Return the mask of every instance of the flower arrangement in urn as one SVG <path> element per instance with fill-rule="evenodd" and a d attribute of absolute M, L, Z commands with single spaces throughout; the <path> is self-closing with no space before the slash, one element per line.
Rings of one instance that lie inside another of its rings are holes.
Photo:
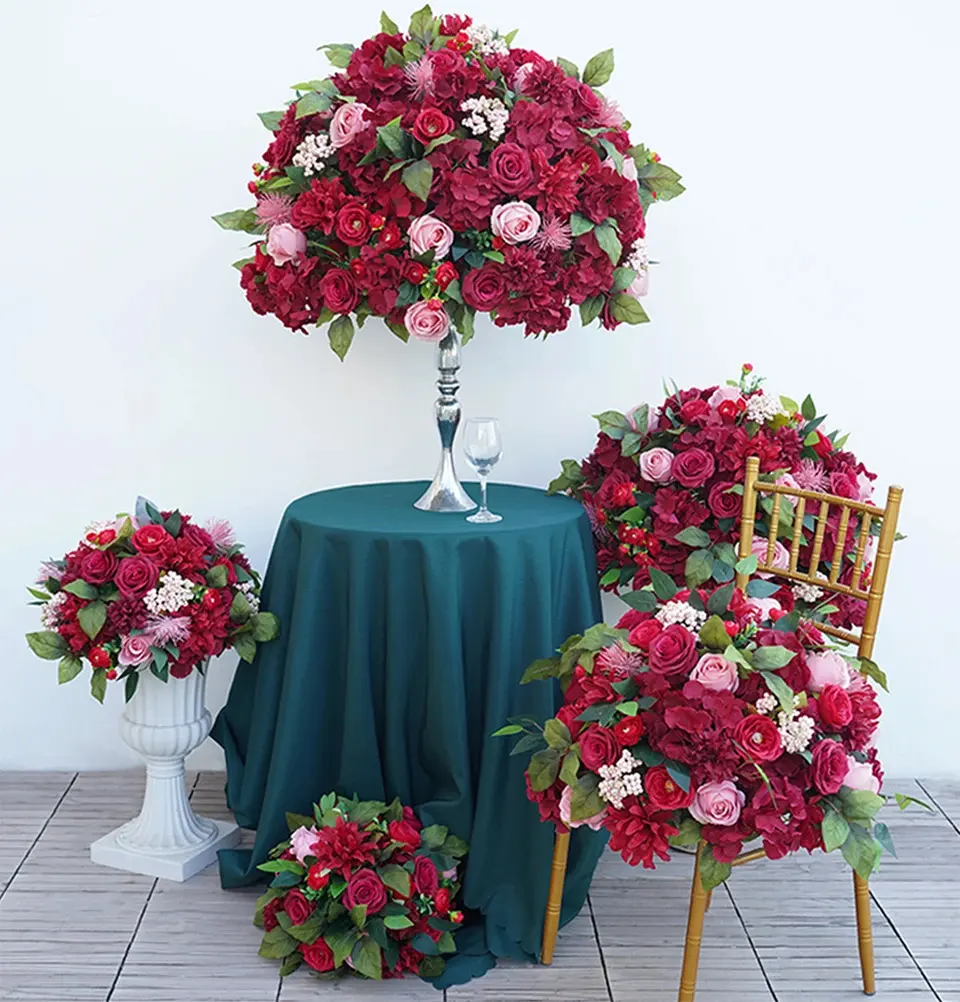
<path fill-rule="evenodd" d="M 40 658 L 59 661 L 59 683 L 70 681 L 82 672 L 84 658 L 92 669 L 90 685 L 93 696 L 102 703 L 108 681 L 124 681 L 127 702 L 136 692 L 140 671 L 148 669 L 163 682 L 203 671 L 206 661 L 232 647 L 243 660 L 253 661 L 257 643 L 272 640 L 280 630 L 274 614 L 260 610 L 260 577 L 250 565 L 226 520 L 212 520 L 203 528 L 178 511 L 161 512 L 147 501 L 135 517 L 125 514 L 89 525 L 77 547 L 60 559 L 43 564 L 35 587 L 28 588 L 40 610 L 44 630 L 27 634 L 28 645 Z"/>
<path fill-rule="evenodd" d="M 668 860 L 670 846 L 706 844 L 699 866 L 707 890 L 728 878 L 732 861 L 747 843 L 759 840 L 767 857 L 774 859 L 799 850 L 839 849 L 850 866 L 865 878 L 878 866 L 882 850 L 894 851 L 889 829 L 874 818 L 887 799 L 880 793 L 883 777 L 873 740 L 881 713 L 870 678 L 887 685 L 878 666 L 829 646 L 814 620 L 801 620 L 798 613 L 768 612 L 767 581 L 753 580 L 743 594 L 730 583 L 712 590 L 677 590 L 670 578 L 653 567 L 654 590 L 635 592 L 647 600 L 623 616 L 614 629 L 602 623 L 565 642 L 558 656 L 533 663 L 523 682 L 558 677 L 564 689 L 564 705 L 543 727 L 529 719 L 512 721 L 498 734 L 521 734 L 522 749 L 533 752 L 527 772 L 528 797 L 537 803 L 543 820 L 574 827 L 584 824 L 610 831 L 610 846 L 630 864 L 653 868 L 657 859 Z M 902 809 L 914 798 L 895 795 Z"/>
<path fill-rule="evenodd" d="M 352 800 L 330 792 L 314 805 L 313 817 L 287 814 L 291 837 L 273 849 L 269 860 L 258 867 L 273 876 L 270 888 L 258 899 L 254 923 L 265 930 L 259 955 L 282 961 L 280 973 L 284 977 L 305 963 L 315 973 L 332 977 L 349 971 L 374 980 L 402 977 L 407 972 L 437 978 L 446 966 L 442 955 L 456 952 L 453 934 L 464 919 L 454 900 L 460 886 L 459 866 L 469 847 L 440 824 L 424 827 L 411 808 L 395 800 L 391 803 Z"/>
<path fill-rule="evenodd" d="M 592 57 L 582 72 L 567 60 L 550 61 L 530 49 L 513 47 L 514 31 L 504 36 L 461 15 L 434 16 L 428 5 L 414 14 L 405 32 L 383 14 L 380 32 L 357 47 L 345 43 L 322 46 L 339 73 L 293 85 L 297 97 L 283 110 L 259 115 L 273 136 L 248 186 L 257 204 L 214 217 L 222 227 L 256 235 L 254 256 L 236 263 L 246 295 L 257 314 L 273 314 L 294 331 L 327 325 L 331 347 L 343 359 L 358 327 L 370 316 L 379 316 L 398 337 L 440 341 L 454 325 L 465 343 L 473 334 L 475 313 L 488 313 L 498 326 L 523 324 L 529 336 L 564 330 L 575 304 L 585 325 L 598 317 L 606 328 L 648 320 L 638 300 L 648 289 L 645 210 L 652 201 L 673 199 L 683 191 L 678 174 L 630 138 L 623 112 L 599 91 L 615 69 L 612 49 Z"/>

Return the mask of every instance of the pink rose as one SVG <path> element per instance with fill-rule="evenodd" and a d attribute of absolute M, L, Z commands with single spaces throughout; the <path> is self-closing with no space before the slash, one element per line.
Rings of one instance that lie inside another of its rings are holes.
<path fill-rule="evenodd" d="M 778 569 L 788 569 L 790 562 L 790 552 L 778 539 L 774 546 L 773 558 L 770 565 Z M 767 563 L 766 556 L 768 544 L 768 539 L 761 537 L 754 537 L 752 545 L 752 552 L 757 558 L 760 563 Z M 772 578 L 772 573 L 760 571 L 757 575 L 762 578 Z"/>
<path fill-rule="evenodd" d="M 629 286 L 625 290 L 627 294 L 636 298 L 640 298 L 647 295 L 649 287 L 649 268 L 643 268 L 638 271 L 636 276 Z"/>
<path fill-rule="evenodd" d="M 334 114 L 330 124 L 329 133 L 331 144 L 334 148 L 338 149 L 348 144 L 361 132 L 370 127 L 370 122 L 365 119 L 364 113 L 367 109 L 364 104 L 357 102 L 342 104 Z"/>
<path fill-rule="evenodd" d="M 118 659 L 119 664 L 127 666 L 136 666 L 144 663 L 152 659 L 152 654 L 150 648 L 149 638 L 143 635 L 128 636 L 123 639 Z"/>
<path fill-rule="evenodd" d="M 308 828 L 301 826 L 292 833 L 290 837 L 291 848 L 295 855 L 298 862 L 303 864 L 305 859 L 309 855 L 315 855 L 314 849 L 317 841 L 318 833 L 314 827 Z"/>
<path fill-rule="evenodd" d="M 819 652 L 809 653 L 805 657 L 810 676 L 809 688 L 814 692 L 820 692 L 828 684 L 836 685 L 843 689 L 847 689 L 850 684 L 850 675 L 846 662 L 837 652 L 829 650 Z"/>
<path fill-rule="evenodd" d="M 773 598 L 750 598 L 747 603 L 758 612 L 761 621 L 769 620 L 772 612 L 783 610 L 779 601 Z"/>
<path fill-rule="evenodd" d="M 570 829 L 586 825 L 594 831 L 602 829 L 606 814 L 606 808 L 588 818 L 581 820 L 571 820 L 571 811 L 572 788 L 565 785 L 560 800 L 560 818 Z"/>
<path fill-rule="evenodd" d="M 849 765 L 842 785 L 854 790 L 865 790 L 876 794 L 880 793 L 880 783 L 873 771 L 871 762 L 859 762 L 853 757 L 849 755 L 848 760 Z"/>
<path fill-rule="evenodd" d="M 639 462 L 641 474 L 645 480 L 655 483 L 666 483 L 671 479 L 674 456 L 668 449 L 657 447 L 640 453 Z"/>
<path fill-rule="evenodd" d="M 507 243 L 515 245 L 532 239 L 540 229 L 541 218 L 538 212 L 526 202 L 516 201 L 494 207 L 491 214 L 491 229 L 495 236 L 499 237 Z"/>
<path fill-rule="evenodd" d="M 791 489 L 800 489 L 800 485 L 790 473 L 784 473 L 776 479 L 775 483 L 781 486 L 785 486 Z"/>
<path fill-rule="evenodd" d="M 535 68 L 534 62 L 528 62 L 520 65 L 516 70 L 513 77 L 512 85 L 515 92 L 519 93 L 523 93 L 524 84 L 531 71 Z"/>
<path fill-rule="evenodd" d="M 736 665 L 725 659 L 722 655 L 715 653 L 709 653 L 703 655 L 691 671 L 689 678 L 699 682 L 706 688 L 716 691 L 735 691 L 740 683 Z"/>
<path fill-rule="evenodd" d="M 408 307 L 404 317 L 405 327 L 410 334 L 419 339 L 432 342 L 441 341 L 448 333 L 450 326 L 449 318 L 440 298 L 417 302 Z"/>
<path fill-rule="evenodd" d="M 725 401 L 731 401 L 738 405 L 743 399 L 739 388 L 735 386 L 724 386 L 717 388 L 708 400 L 709 405 L 716 410 Z"/>
<path fill-rule="evenodd" d="M 730 780 L 707 782 L 699 787 L 689 808 L 690 813 L 699 823 L 721 826 L 731 826 L 737 822 L 745 802 L 745 794 Z"/>
<path fill-rule="evenodd" d="M 635 161 L 631 155 L 624 155 L 623 162 L 622 176 L 633 181 L 638 181 L 638 169 Z M 608 156 L 603 162 L 603 166 L 607 167 L 615 171 L 617 170 L 616 163 L 612 156 Z"/>
<path fill-rule="evenodd" d="M 447 255 L 453 242 L 454 236 L 453 232 L 447 224 L 431 215 L 424 215 L 411 222 L 408 231 L 408 236 L 412 253 L 416 256 L 424 254 L 430 250 L 434 250 L 434 259 L 439 260 Z"/>
<path fill-rule="evenodd" d="M 306 235 L 287 222 L 270 228 L 267 240 L 267 251 L 276 265 L 283 265 L 287 262 L 300 259 L 306 252 Z"/>

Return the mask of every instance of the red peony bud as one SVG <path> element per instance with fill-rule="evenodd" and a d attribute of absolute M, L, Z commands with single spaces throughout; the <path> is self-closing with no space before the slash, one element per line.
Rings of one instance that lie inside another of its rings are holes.
<path fill-rule="evenodd" d="M 111 681 L 115 680 L 118 676 L 117 670 L 111 668 L 106 672 L 105 676 L 107 680 Z"/>
<path fill-rule="evenodd" d="M 364 261 L 359 258 L 355 258 L 350 261 L 350 269 L 357 277 L 362 279 L 366 277 L 367 273 L 367 267 Z"/>
<path fill-rule="evenodd" d="M 215 589 L 209 589 L 204 595 L 202 601 L 203 606 L 208 609 L 213 609 L 218 607 L 221 601 L 219 592 Z"/>
<path fill-rule="evenodd" d="M 249 192 L 253 194 L 257 194 L 258 190 L 258 183 L 254 180 L 249 181 L 247 186 Z"/>
<path fill-rule="evenodd" d="M 445 261 L 438 267 L 434 276 L 434 280 L 438 287 L 441 291 L 445 290 L 458 276 L 456 268 L 451 261 Z"/>
<path fill-rule="evenodd" d="M 733 621 L 724 621 L 724 627 L 727 633 L 731 638 L 737 635 L 739 631 L 739 627 L 737 623 Z"/>
<path fill-rule="evenodd" d="M 424 265 L 416 261 L 409 261 L 406 265 L 404 271 L 404 277 L 410 282 L 415 285 L 420 285 L 425 279 L 427 274 L 427 270 Z"/>
<path fill-rule="evenodd" d="M 369 224 L 372 230 L 379 230 L 383 228 L 386 222 L 386 217 L 383 215 L 378 213 L 376 214 L 372 214 L 369 218 Z"/>
<path fill-rule="evenodd" d="M 504 242 L 502 238 L 498 236 L 494 236 L 492 240 L 492 247 L 496 250 L 500 250 L 504 246 Z"/>
<path fill-rule="evenodd" d="M 112 529 L 106 529 L 99 534 L 97 541 L 99 545 L 108 545 L 116 539 L 117 535 L 116 531 Z"/>
<path fill-rule="evenodd" d="M 109 654 L 103 647 L 93 647 L 87 655 L 89 661 L 94 668 L 108 668 L 111 664 L 111 659 Z"/>

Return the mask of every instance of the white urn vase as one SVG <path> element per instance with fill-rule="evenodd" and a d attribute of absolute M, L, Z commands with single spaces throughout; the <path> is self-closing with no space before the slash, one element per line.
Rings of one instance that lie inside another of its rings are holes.
<path fill-rule="evenodd" d="M 126 705 L 120 720 L 121 737 L 146 761 L 146 787 L 141 814 L 91 845 L 91 859 L 96 863 L 120 869 L 183 882 L 215 861 L 218 850 L 235 846 L 241 835 L 236 824 L 196 816 L 191 807 L 185 782 L 185 758 L 207 738 L 212 725 L 211 715 L 204 705 L 206 677 L 195 669 L 187 678 L 161 681 L 148 670 L 143 670 L 134 697 Z"/>

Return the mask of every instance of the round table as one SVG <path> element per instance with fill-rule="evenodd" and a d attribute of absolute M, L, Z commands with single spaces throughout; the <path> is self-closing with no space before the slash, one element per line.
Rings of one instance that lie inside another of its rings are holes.
<path fill-rule="evenodd" d="M 227 754 L 227 800 L 241 826 L 258 830 L 254 848 L 220 852 L 221 883 L 230 888 L 264 879 L 256 867 L 287 834 L 285 812 L 309 813 L 311 803 L 330 790 L 388 801 L 395 796 L 417 809 L 425 824 L 441 823 L 471 844 L 462 891 L 464 905 L 475 912 L 457 936 L 458 951 L 437 986 L 461 983 L 486 971 L 497 956 L 538 957 L 554 835 L 525 796 L 524 755 L 510 757 L 511 739 L 490 736 L 512 715 L 552 716 L 560 701 L 559 689 L 546 684 L 517 685 L 526 667 L 601 618 L 593 545 L 587 519 L 577 502 L 527 487 L 491 485 L 490 504 L 504 519 L 493 525 L 471 525 L 462 514 L 425 513 L 412 507 L 425 483 L 390 483 L 346 487 L 312 494 L 292 502 L 283 516 L 265 578 L 261 605 L 280 616 L 281 637 L 259 647 L 254 665 L 241 664 L 212 734 Z M 573 833 L 561 918 L 568 922 L 581 908 L 605 837 L 582 828 Z"/>

